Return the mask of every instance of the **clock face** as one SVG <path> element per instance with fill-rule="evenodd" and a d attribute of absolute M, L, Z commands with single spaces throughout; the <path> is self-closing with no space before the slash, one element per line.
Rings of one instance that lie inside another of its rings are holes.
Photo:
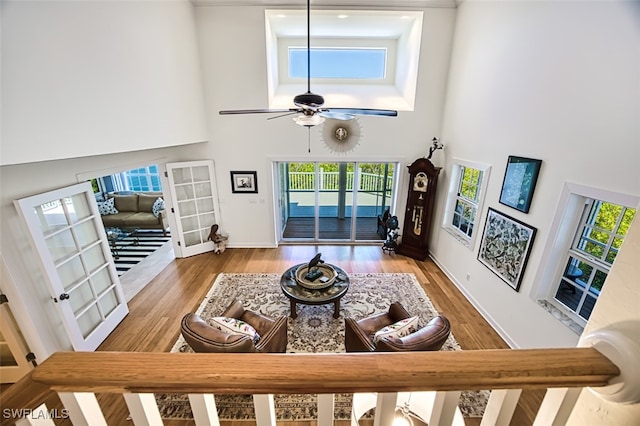
<path fill-rule="evenodd" d="M 426 192 L 427 186 L 427 175 L 423 172 L 419 172 L 414 178 L 413 190 L 416 191 L 422 192 Z"/>

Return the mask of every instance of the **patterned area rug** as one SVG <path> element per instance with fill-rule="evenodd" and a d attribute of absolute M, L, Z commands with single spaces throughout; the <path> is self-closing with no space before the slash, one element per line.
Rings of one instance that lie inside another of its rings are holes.
<path fill-rule="evenodd" d="M 398 301 L 413 315 L 418 315 L 422 326 L 438 313 L 413 274 L 396 274 L 376 273 L 372 274 L 350 274 L 350 288 L 341 301 L 340 319 L 333 319 L 333 304 L 316 306 L 297 305 L 297 319 L 289 319 L 287 352 L 344 352 L 344 317 L 362 318 L 387 310 L 391 302 Z M 279 274 L 219 274 L 215 282 L 196 312 L 205 319 L 217 316 L 225 309 L 234 297 L 242 300 L 246 308 L 273 317 L 282 315 L 289 316 L 289 301 L 281 294 Z M 317 420 L 316 395 L 275 395 L 276 414 L 277 420 Z M 249 420 L 255 418 L 252 397 L 248 395 L 215 395 L 216 403 L 220 420 Z M 166 419 L 188 419 L 192 417 L 187 395 L 173 394 L 157 394 L 156 396 L 162 417 Z M 464 417 L 481 417 L 487 404 L 489 392 L 464 391 L 460 399 L 459 406 Z M 351 394 L 336 394 L 334 420 L 349 420 L 351 413 Z M 192 352 L 191 348 L 180 335 L 170 352 Z M 441 350 L 461 350 L 459 345 L 452 334 Z M 364 416 L 372 417 L 371 413 Z"/>
<path fill-rule="evenodd" d="M 114 257 L 114 261 L 118 275 L 121 276 L 127 272 L 133 267 L 166 243 L 171 239 L 169 231 L 165 237 L 161 230 L 138 230 L 134 236 L 127 237 L 117 242 L 117 247 L 118 259 Z"/>

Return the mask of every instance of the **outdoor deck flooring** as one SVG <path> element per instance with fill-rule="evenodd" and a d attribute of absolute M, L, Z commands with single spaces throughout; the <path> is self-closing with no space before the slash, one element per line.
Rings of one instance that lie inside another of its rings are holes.
<path fill-rule="evenodd" d="M 325 240 L 343 240 L 350 241 L 351 235 L 351 218 L 320 218 L 319 227 L 319 238 Z M 288 239 L 302 239 L 313 240 L 315 229 L 314 217 L 298 217 L 288 219 L 283 234 L 283 238 Z M 377 218 L 373 217 L 357 218 L 356 240 L 361 241 L 380 241 L 384 240 L 377 234 Z"/>

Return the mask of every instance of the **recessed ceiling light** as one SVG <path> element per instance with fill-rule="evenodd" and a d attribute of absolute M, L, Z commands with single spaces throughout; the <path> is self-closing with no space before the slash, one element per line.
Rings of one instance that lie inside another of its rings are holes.
<path fill-rule="evenodd" d="M 339 19 L 344 19 L 348 18 L 349 15 L 342 14 L 337 16 Z"/>

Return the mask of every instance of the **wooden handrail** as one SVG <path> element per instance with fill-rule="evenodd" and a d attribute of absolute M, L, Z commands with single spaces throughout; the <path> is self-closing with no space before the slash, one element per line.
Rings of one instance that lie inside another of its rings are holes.
<path fill-rule="evenodd" d="M 57 391 L 135 393 L 158 392 L 189 393 L 265 394 L 270 393 L 329 393 L 464 390 L 603 386 L 621 371 L 610 360 L 593 348 L 414 352 L 409 353 L 311 354 L 218 354 L 111 352 L 63 352 L 52 355 L 33 372 L 32 379 Z"/>

